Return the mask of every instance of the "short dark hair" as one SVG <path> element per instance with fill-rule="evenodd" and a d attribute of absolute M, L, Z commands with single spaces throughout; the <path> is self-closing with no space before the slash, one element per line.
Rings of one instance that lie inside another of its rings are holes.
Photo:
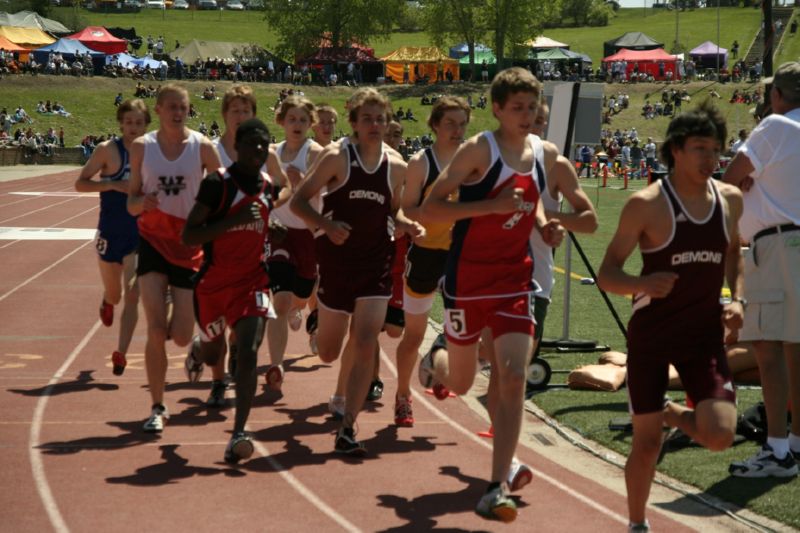
<path fill-rule="evenodd" d="M 661 147 L 661 155 L 668 168 L 674 167 L 674 157 L 672 153 L 672 148 L 682 148 L 689 137 L 713 137 L 719 142 L 720 147 L 724 147 L 727 139 L 727 127 L 725 119 L 718 109 L 707 99 L 694 109 L 676 116 L 670 123 L 668 127 L 665 140 Z"/>
<path fill-rule="evenodd" d="M 264 135 L 269 139 L 270 137 L 270 133 L 268 127 L 259 118 L 251 118 L 241 123 L 238 127 L 235 134 L 235 142 L 238 144 L 246 137 L 252 134 L 260 133 Z"/>

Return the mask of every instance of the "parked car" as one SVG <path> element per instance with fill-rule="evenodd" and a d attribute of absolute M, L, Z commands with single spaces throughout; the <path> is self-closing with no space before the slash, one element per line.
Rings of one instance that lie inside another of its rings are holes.
<path fill-rule="evenodd" d="M 184 10 L 188 10 L 189 8 L 189 3 L 185 0 L 175 0 L 173 3 L 172 7 L 173 9 Z"/>
<path fill-rule="evenodd" d="M 246 9 L 251 10 L 263 10 L 265 6 L 265 4 L 263 0 L 249 0 L 249 1 L 246 6 Z"/>
<path fill-rule="evenodd" d="M 147 7 L 153 9 L 151 8 L 160 9 L 165 9 L 166 7 L 165 0 L 147 0 Z"/>
<path fill-rule="evenodd" d="M 229 0 L 227 3 L 225 8 L 229 10 L 235 10 L 239 11 L 244 10 L 244 6 L 240 0 Z"/>
<path fill-rule="evenodd" d="M 216 0 L 200 0 L 198 4 L 199 9 L 204 10 L 214 10 L 218 8 L 218 6 Z"/>

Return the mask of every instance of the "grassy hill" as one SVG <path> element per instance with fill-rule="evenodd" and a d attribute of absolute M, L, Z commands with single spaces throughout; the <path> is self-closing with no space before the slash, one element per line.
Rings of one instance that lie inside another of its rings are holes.
<path fill-rule="evenodd" d="M 80 16 L 93 25 L 135 27 L 139 35 L 165 36 L 168 51 L 173 49 L 175 38 L 183 44 L 194 38 L 212 40 L 256 43 L 273 47 L 277 40 L 261 12 L 144 10 L 138 13 L 120 14 L 92 13 L 81 9 Z M 643 31 L 662 42 L 669 49 L 675 39 L 676 15 L 663 9 L 620 9 L 608 26 L 595 28 L 559 28 L 545 31 L 547 36 L 570 44 L 572 50 L 586 53 L 597 62 L 602 58 L 602 43 L 629 31 Z M 743 51 L 753 38 L 759 26 L 760 11 L 755 9 L 737 8 L 720 8 L 720 46 L 728 47 L 736 38 L 742 43 Z M 690 49 L 707 40 L 716 41 L 717 13 L 715 9 L 692 10 L 678 14 L 679 42 Z M 402 46 L 418 46 L 431 45 L 427 34 L 421 33 L 393 33 L 372 43 L 378 57 Z M 71 8 L 54 8 L 63 19 L 70 16 Z"/>

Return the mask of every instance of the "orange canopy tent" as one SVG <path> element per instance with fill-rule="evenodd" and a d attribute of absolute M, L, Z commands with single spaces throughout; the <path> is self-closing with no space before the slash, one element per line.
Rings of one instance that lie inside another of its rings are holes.
<path fill-rule="evenodd" d="M 26 53 L 30 50 L 22 46 L 16 44 L 10 41 L 4 36 L 0 35 L 0 50 L 4 50 L 7 52 L 13 52 Z"/>
<path fill-rule="evenodd" d="M 417 78 L 427 78 L 431 83 L 437 80 L 437 71 L 441 68 L 443 77 L 448 72 L 451 72 L 454 80 L 459 80 L 459 64 L 458 60 L 453 59 L 436 47 L 402 47 L 381 58 L 385 65 L 385 76 L 399 83 L 404 83 L 404 71 L 408 67 L 408 83 L 414 83 Z"/>

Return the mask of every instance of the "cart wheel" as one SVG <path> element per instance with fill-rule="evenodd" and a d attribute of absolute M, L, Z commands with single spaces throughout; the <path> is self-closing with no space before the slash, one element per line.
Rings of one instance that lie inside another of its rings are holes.
<path fill-rule="evenodd" d="M 551 378 L 552 372 L 550 365 L 544 359 L 536 358 L 530 363 L 527 378 L 527 384 L 530 389 L 535 390 L 542 390 L 546 388 Z"/>

